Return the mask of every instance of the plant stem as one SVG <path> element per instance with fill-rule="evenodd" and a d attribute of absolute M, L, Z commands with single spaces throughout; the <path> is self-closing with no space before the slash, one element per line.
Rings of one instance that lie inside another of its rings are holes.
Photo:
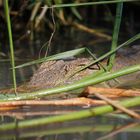
<path fill-rule="evenodd" d="M 119 33 L 121 21 L 123 7 L 123 3 L 121 2 L 122 3 L 117 3 L 116 13 L 115 24 L 114 28 L 112 41 L 111 50 L 113 50 L 117 48 L 117 45 Z M 108 70 L 112 69 L 113 65 L 115 61 L 115 54 L 117 53 L 113 53 L 110 57 L 109 59 Z"/>
<path fill-rule="evenodd" d="M 78 3 L 74 4 L 76 3 L 61 4 L 53 5 L 53 8 L 59 8 L 72 7 L 84 6 L 95 5 L 106 4 L 110 4 L 122 2 L 127 2 L 140 1 L 138 0 L 108 0 L 110 1 L 105 1 L 91 2 L 86 2 Z"/>
<path fill-rule="evenodd" d="M 10 47 L 11 60 L 12 70 L 13 81 L 15 92 L 16 94 L 16 86 L 17 88 L 16 79 L 16 72 L 14 67 L 15 67 L 14 51 L 13 42 L 12 36 L 11 23 L 9 13 L 9 9 L 8 0 L 4 0 L 4 6 L 5 12 L 7 23 L 8 32 Z"/>

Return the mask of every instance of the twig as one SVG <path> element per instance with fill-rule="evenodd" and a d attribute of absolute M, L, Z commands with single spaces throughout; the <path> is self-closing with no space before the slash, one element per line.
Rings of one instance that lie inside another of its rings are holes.
<path fill-rule="evenodd" d="M 30 20 L 32 23 L 35 18 L 40 7 L 41 6 L 41 2 L 37 2 L 34 7 L 31 14 Z"/>
<path fill-rule="evenodd" d="M 133 117 L 137 119 L 140 119 L 140 115 L 133 111 L 128 109 L 121 105 L 117 102 L 110 99 L 100 94 L 96 93 L 94 93 L 95 95 L 96 96 L 101 99 L 105 101 L 116 108 L 128 114 L 128 115 Z"/>
<path fill-rule="evenodd" d="M 49 6 L 45 5 L 42 10 L 40 14 L 36 19 L 35 26 L 36 29 L 45 15 L 48 9 L 48 7 Z"/>
<path fill-rule="evenodd" d="M 94 100 L 87 98 L 82 97 L 80 98 L 75 98 L 59 100 L 26 100 L 18 101 L 14 101 L 0 102 L 0 106 L 1 108 L 4 107 L 21 106 L 29 105 L 31 106 L 40 105 L 44 105 L 51 106 L 49 105 L 56 106 L 65 106 L 80 105 L 85 106 L 98 105 L 105 104 L 105 102 L 100 100 Z"/>
<path fill-rule="evenodd" d="M 86 26 L 76 22 L 72 22 L 72 25 L 77 28 L 84 31 L 89 33 L 92 34 L 96 35 L 96 36 L 104 38 L 108 40 L 111 40 L 111 36 L 108 35 L 100 32 L 94 29 L 92 29 Z"/>
<path fill-rule="evenodd" d="M 53 28 L 53 32 L 51 34 L 50 39 L 49 39 L 47 48 L 45 56 L 47 56 L 49 49 L 50 48 L 53 37 L 56 30 L 56 25 L 54 17 L 54 15 L 53 6 L 51 9 L 51 13 L 53 25 L 54 27 Z"/>
<path fill-rule="evenodd" d="M 105 95 L 107 97 L 135 97 L 140 96 L 140 90 L 123 89 L 115 88 L 106 88 L 98 87 L 94 87 L 88 86 L 90 87 L 87 87 L 85 91 L 80 95 L 80 96 L 84 97 L 82 96 L 87 97 L 89 95 L 94 95 L 94 91 L 96 93 L 100 93 Z"/>

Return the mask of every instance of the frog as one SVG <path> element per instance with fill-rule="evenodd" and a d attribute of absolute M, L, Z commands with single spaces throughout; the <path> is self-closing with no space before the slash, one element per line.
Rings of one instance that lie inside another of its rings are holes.
<path fill-rule="evenodd" d="M 72 83 L 77 81 L 88 75 L 89 75 L 96 71 L 100 69 L 99 65 L 97 64 L 96 64 L 81 71 L 75 74 L 75 72 L 79 70 L 81 68 L 85 66 L 91 62 L 91 58 L 74 58 L 76 59 L 64 60 L 58 60 L 43 62 L 40 66 L 39 68 L 34 74 L 31 78 L 28 84 L 28 86 L 32 87 L 36 87 L 36 89 L 48 88 L 52 88 L 57 86 L 64 85 L 72 84 Z"/>
<path fill-rule="evenodd" d="M 36 87 L 36 89 L 48 88 L 52 88 L 58 86 L 71 84 L 77 81 L 78 81 L 84 77 L 90 75 L 95 72 L 101 69 L 101 66 L 97 63 L 75 74 L 76 71 L 83 67 L 94 61 L 91 57 L 84 57 L 82 58 L 67 59 L 62 60 L 58 60 L 43 62 L 40 66 L 38 70 L 34 73 L 28 84 L 29 87 Z M 115 63 L 113 67 L 109 72 L 113 72 L 129 66 L 135 65 L 140 63 L 140 48 L 139 46 L 135 46 L 129 49 L 120 49 L 115 60 Z M 124 84 L 129 82 L 130 83 L 133 81 L 137 81 L 135 80 L 140 79 L 140 72 L 136 72 L 128 75 L 122 76 L 117 78 L 117 80 L 111 80 L 105 83 L 109 86 L 112 87 L 116 87 Z M 107 59 L 106 59 L 101 62 L 100 63 L 105 66 L 106 64 L 107 66 Z"/>

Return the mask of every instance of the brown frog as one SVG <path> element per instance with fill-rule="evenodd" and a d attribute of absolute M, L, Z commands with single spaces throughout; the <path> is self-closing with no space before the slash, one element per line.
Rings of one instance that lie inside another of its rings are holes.
<path fill-rule="evenodd" d="M 62 60 L 50 61 L 42 63 L 38 70 L 35 73 L 28 84 L 28 86 L 33 87 L 37 88 L 35 89 L 46 88 L 51 88 L 60 85 L 66 84 L 70 84 L 78 80 L 79 80 L 85 76 L 90 74 L 94 71 L 98 70 L 99 69 L 98 65 L 95 65 L 86 69 L 75 74 L 73 73 L 75 72 L 84 66 L 91 62 L 92 61 L 88 58 L 75 58 L 77 59 L 69 60 Z"/>
<path fill-rule="evenodd" d="M 29 87 L 35 87 L 36 89 L 47 88 L 51 88 L 56 86 L 70 84 L 74 82 L 79 80 L 85 76 L 89 75 L 94 72 L 100 69 L 98 65 L 96 64 L 74 75 L 72 74 L 80 68 L 86 65 L 91 62 L 91 59 L 87 58 L 76 58 L 78 59 L 70 60 L 62 60 L 50 61 L 42 63 L 38 70 L 35 73 L 28 84 Z M 140 63 L 140 47 L 138 46 L 139 47 L 124 50 L 119 52 L 119 53 L 116 58 L 116 62 L 112 70 L 113 71 L 119 70 L 124 67 L 133 65 L 138 64 Z M 112 80 L 107 83 L 111 86 L 117 86 L 121 83 L 126 83 L 139 79 L 140 72 L 138 72 L 124 76 L 118 78 L 118 81 L 120 81 L 120 83 L 118 83 L 113 80 Z M 106 60 L 102 62 L 102 63 L 106 63 Z"/>

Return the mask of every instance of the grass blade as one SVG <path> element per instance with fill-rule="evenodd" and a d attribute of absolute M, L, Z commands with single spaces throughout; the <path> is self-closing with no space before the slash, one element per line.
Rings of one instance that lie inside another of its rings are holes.
<path fill-rule="evenodd" d="M 9 9 L 8 0 L 4 0 L 4 6 L 5 12 L 7 23 L 8 32 L 10 47 L 11 61 L 12 67 L 12 71 L 13 81 L 15 92 L 16 94 L 16 86 L 17 88 L 16 79 L 16 72 L 14 67 L 15 67 L 14 51 L 13 42 L 12 36 L 11 23 L 9 13 Z"/>
<path fill-rule="evenodd" d="M 113 50 L 117 48 L 118 39 L 120 27 L 122 14 L 123 7 L 123 3 L 117 3 L 116 14 L 115 23 L 114 28 L 112 41 L 111 50 Z M 110 56 L 109 61 L 108 70 L 110 70 L 113 66 L 115 59 L 115 53 L 114 53 Z"/>
<path fill-rule="evenodd" d="M 75 3 L 63 4 L 61 4 L 53 5 L 53 8 L 58 8 L 71 7 L 84 6 L 96 5 L 105 4 L 110 4 L 124 2 L 129 2 L 140 1 L 138 0 L 112 0 L 106 1 L 108 0 L 105 1 L 91 2 Z"/>
<path fill-rule="evenodd" d="M 77 49 L 69 51 L 64 52 L 54 55 L 50 56 L 35 60 L 36 61 L 30 61 L 32 62 L 25 63 L 21 65 L 16 66 L 15 68 L 19 68 L 32 65 L 35 64 L 36 64 L 46 61 L 53 60 L 62 59 L 70 57 L 83 53 L 85 50 L 85 48 L 79 48 L 81 49 Z"/>

